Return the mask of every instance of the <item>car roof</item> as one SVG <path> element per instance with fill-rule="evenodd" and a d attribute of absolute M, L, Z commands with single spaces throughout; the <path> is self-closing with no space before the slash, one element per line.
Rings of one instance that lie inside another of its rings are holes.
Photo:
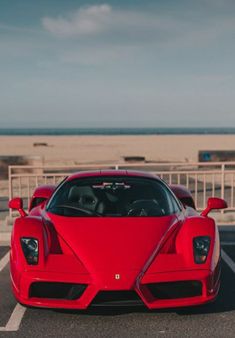
<path fill-rule="evenodd" d="M 68 176 L 66 180 L 69 181 L 79 178 L 94 177 L 99 177 L 116 176 L 141 177 L 154 179 L 161 180 L 157 176 L 149 172 L 133 170 L 94 170 L 92 171 L 83 171 L 75 173 L 69 176 Z"/>

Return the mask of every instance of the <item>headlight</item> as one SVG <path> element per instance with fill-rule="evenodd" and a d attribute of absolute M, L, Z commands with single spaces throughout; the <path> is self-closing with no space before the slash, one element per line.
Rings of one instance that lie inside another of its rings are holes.
<path fill-rule="evenodd" d="M 34 265 L 38 264 L 38 240 L 34 238 L 21 238 L 21 244 L 24 255 L 28 264 L 30 265 Z"/>
<path fill-rule="evenodd" d="M 206 236 L 198 236 L 200 237 L 195 237 L 193 240 L 194 258 L 195 263 L 200 264 L 205 263 L 209 252 L 210 246 L 210 237 Z"/>

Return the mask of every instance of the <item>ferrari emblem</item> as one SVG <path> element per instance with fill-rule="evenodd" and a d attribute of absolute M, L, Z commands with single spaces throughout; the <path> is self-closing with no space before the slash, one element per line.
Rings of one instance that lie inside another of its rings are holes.
<path fill-rule="evenodd" d="M 121 274 L 115 274 L 115 279 L 118 280 L 119 280 L 121 276 L 119 275 Z"/>

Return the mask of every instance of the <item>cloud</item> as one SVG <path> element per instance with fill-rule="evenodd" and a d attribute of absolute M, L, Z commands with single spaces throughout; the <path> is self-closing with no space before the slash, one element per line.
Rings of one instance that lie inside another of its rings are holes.
<path fill-rule="evenodd" d="M 77 11 L 71 14 L 66 18 L 60 17 L 54 18 L 46 17 L 42 19 L 42 23 L 44 28 L 53 34 L 63 37 L 68 37 L 90 35 L 95 35 L 103 31 L 107 26 L 110 20 L 110 16 L 112 12 L 112 8 L 107 4 L 100 5 L 96 5 L 78 9 Z"/>
<path fill-rule="evenodd" d="M 82 7 L 71 13 L 65 17 L 60 16 L 55 18 L 51 17 L 46 17 L 42 18 L 42 25 L 47 31 L 59 37 L 79 37 L 96 36 L 102 33 L 111 36 L 120 36 L 128 38 L 135 37 L 139 38 L 156 35 L 156 33 L 164 34 L 171 30 L 174 23 L 173 19 L 162 18 L 154 13 L 141 11 L 141 12 L 133 10 L 120 10 L 112 8 L 109 4 L 102 4 L 100 5 L 95 5 L 86 7 Z"/>
<path fill-rule="evenodd" d="M 227 15 L 199 15 L 199 12 L 191 9 L 184 9 L 182 17 L 182 11 L 175 11 L 157 10 L 157 8 L 141 10 L 126 8 L 118 8 L 104 3 L 104 4 L 81 7 L 67 14 L 62 15 L 58 17 L 46 17 L 42 18 L 42 22 L 43 28 L 53 36 L 59 37 L 60 40 L 54 38 L 54 44 L 60 44 L 54 50 L 58 55 L 57 60 L 63 63 L 83 65 L 87 66 L 92 65 L 97 66 L 118 63 L 123 61 L 126 62 L 134 58 L 131 62 L 142 58 L 147 55 L 151 57 L 155 52 L 155 58 L 161 57 L 164 52 L 170 54 L 174 49 L 177 50 L 188 48 L 192 50 L 208 49 L 218 45 L 218 40 L 226 39 L 226 36 L 233 34 L 235 30 L 234 19 Z M 211 3 L 213 3 L 213 0 L 200 0 L 200 4 Z M 214 0 L 219 3 L 221 0 Z"/>
<path fill-rule="evenodd" d="M 232 28 L 234 31 L 234 24 L 230 28 L 231 23 L 228 17 L 225 19 L 222 17 L 201 16 L 198 21 L 198 13 L 193 11 L 186 11 L 187 16 L 182 20 L 181 13 L 160 12 L 156 10 L 151 11 L 127 9 L 118 9 L 105 4 L 81 7 L 66 15 L 57 17 L 46 17 L 42 18 L 42 24 L 45 30 L 58 37 L 63 38 L 80 38 L 89 39 L 100 38 L 110 42 L 113 44 L 127 42 L 128 44 L 141 42 L 143 44 L 150 42 L 164 43 L 175 42 L 179 39 L 188 42 L 193 41 L 195 37 L 202 41 L 213 39 L 216 34 L 225 32 Z M 212 0 L 201 0 L 205 5 L 205 1 L 211 3 Z M 219 3 L 223 0 L 214 0 Z"/>

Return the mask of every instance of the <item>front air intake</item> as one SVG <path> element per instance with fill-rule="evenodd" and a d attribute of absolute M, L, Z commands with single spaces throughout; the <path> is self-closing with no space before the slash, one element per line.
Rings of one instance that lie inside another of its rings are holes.
<path fill-rule="evenodd" d="M 147 285 L 152 295 L 157 299 L 161 299 L 161 300 L 185 298 L 200 296 L 202 295 L 202 283 L 199 281 L 178 281 L 174 282 L 170 282 L 156 283 L 149 284 Z"/>
<path fill-rule="evenodd" d="M 85 290 L 87 286 L 88 285 L 82 284 L 65 283 L 55 282 L 35 282 L 31 284 L 29 292 L 29 296 L 30 298 L 34 297 L 39 298 L 57 299 L 72 300 L 76 300 L 80 298 Z"/>
<path fill-rule="evenodd" d="M 97 306 L 131 306 L 144 305 L 142 301 L 139 297 L 135 291 L 128 290 L 125 290 L 121 291 L 101 291 L 97 294 L 92 303 L 92 305 Z"/>

